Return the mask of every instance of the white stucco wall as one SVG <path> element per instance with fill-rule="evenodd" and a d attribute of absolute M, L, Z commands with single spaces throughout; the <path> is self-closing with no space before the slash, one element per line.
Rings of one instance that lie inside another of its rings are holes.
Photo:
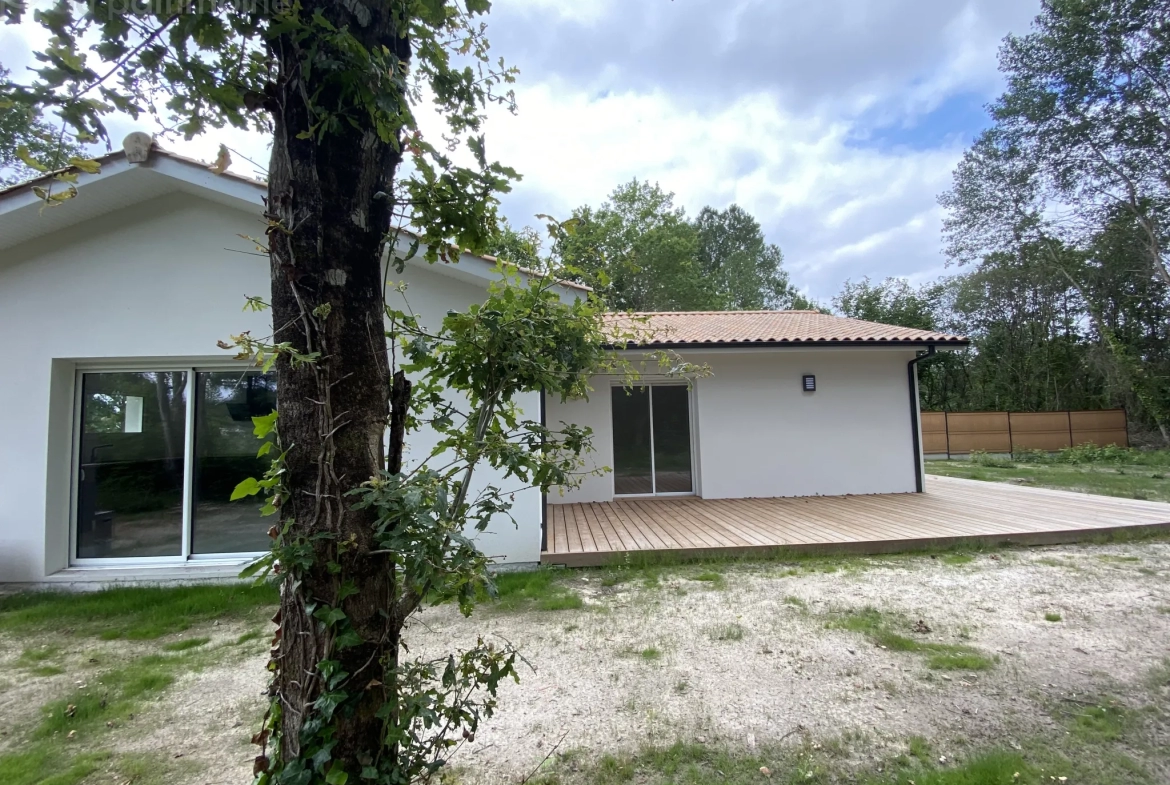
<path fill-rule="evenodd" d="M 695 381 L 692 396 L 697 493 L 705 498 L 768 497 L 912 492 L 916 490 L 906 363 L 914 357 L 914 350 L 873 348 L 752 349 L 681 353 L 690 361 L 707 365 L 712 373 Z M 590 468 L 613 465 L 610 379 L 598 377 L 589 401 L 548 402 L 548 423 L 568 422 L 593 427 L 595 452 L 589 456 Z M 579 488 L 549 495 L 549 503 L 611 500 L 613 493 L 612 473 L 586 478 Z M 816 375 L 817 392 L 803 393 L 800 378 L 805 374 Z"/>
<path fill-rule="evenodd" d="M 0 331 L 5 337 L 5 361 L 0 376 L 0 582 L 39 582 L 69 566 L 71 455 L 76 369 L 137 361 L 158 366 L 221 364 L 231 355 L 216 348 L 216 341 L 246 329 L 260 336 L 271 333 L 269 315 L 241 311 L 245 295 L 268 296 L 268 260 L 236 251 L 250 251 L 250 244 L 236 234 L 263 235 L 258 212 L 235 209 L 185 193 L 172 193 L 0 251 Z M 429 324 L 436 324 L 447 310 L 483 300 L 484 287 L 454 277 L 463 273 L 408 267 L 404 274 L 412 307 Z M 517 494 L 514 515 L 523 522 L 520 531 L 502 521 L 480 540 L 486 554 L 527 563 L 540 559 L 540 495 L 534 491 Z M 429 449 L 425 436 L 412 444 L 411 456 L 424 456 Z M 486 470 L 478 475 L 478 485 L 499 480 Z M 538 396 L 531 395 L 531 416 L 537 414 Z M 134 578 L 134 572 L 119 571 L 118 577 Z"/>

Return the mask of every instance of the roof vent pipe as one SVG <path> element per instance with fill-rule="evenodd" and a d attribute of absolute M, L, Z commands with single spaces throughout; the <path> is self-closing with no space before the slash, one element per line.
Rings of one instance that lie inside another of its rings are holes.
<path fill-rule="evenodd" d="M 126 136 L 123 142 L 123 148 L 128 163 L 144 163 L 148 160 L 153 143 L 153 137 L 148 133 L 137 131 Z"/>

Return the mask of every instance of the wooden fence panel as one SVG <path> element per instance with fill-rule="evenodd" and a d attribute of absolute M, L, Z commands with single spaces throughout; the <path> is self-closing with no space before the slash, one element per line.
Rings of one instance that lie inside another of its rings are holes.
<path fill-rule="evenodd" d="M 947 452 L 947 416 L 945 412 L 921 412 L 922 449 L 924 454 L 941 454 Z"/>
<path fill-rule="evenodd" d="M 966 454 L 976 450 L 988 452 L 1011 452 L 1011 446 L 1008 415 L 1004 412 L 980 412 L 976 413 L 947 413 L 947 428 L 949 433 L 950 453 Z"/>
<path fill-rule="evenodd" d="M 1026 450 L 1042 450 L 1052 452 L 1072 446 L 1069 416 L 1068 412 L 1042 412 L 1038 413 L 1010 413 L 1010 420 L 1013 451 Z"/>
<path fill-rule="evenodd" d="M 1053 452 L 1075 445 L 1087 444 L 1129 446 L 1126 410 L 1041 412 L 1035 413 L 981 412 L 921 412 L 922 449 L 925 455 L 966 454 L 976 450 L 992 453 L 1004 453 L 1033 449 Z"/>
<path fill-rule="evenodd" d="M 1127 448 L 1129 444 L 1125 410 L 1107 410 L 1105 411 L 1075 411 L 1069 413 L 1074 443 L 1079 445 L 1091 443 L 1100 446 L 1115 445 Z"/>

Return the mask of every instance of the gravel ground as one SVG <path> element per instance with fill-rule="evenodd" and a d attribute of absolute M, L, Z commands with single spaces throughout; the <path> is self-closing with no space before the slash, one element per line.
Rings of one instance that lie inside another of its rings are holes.
<path fill-rule="evenodd" d="M 723 580 L 699 581 L 700 567 L 666 570 L 656 588 L 645 588 L 640 579 L 605 587 L 602 572 L 580 572 L 569 579 L 587 603 L 583 610 L 503 612 L 486 608 L 468 620 L 449 607 L 428 610 L 407 635 L 413 653 L 425 656 L 473 643 L 478 634 L 496 635 L 519 648 L 533 669 L 522 667 L 520 683 L 504 685 L 498 712 L 454 760 L 467 782 L 515 783 L 555 748 L 610 752 L 682 740 L 755 746 L 786 738 L 817 743 L 845 737 L 864 740 L 864 755 L 882 755 L 901 748 L 910 735 L 924 736 L 942 753 L 962 743 L 1011 743 L 1018 736 L 1056 728 L 1045 707 L 1063 698 L 1106 693 L 1120 697 L 1136 693 L 1149 669 L 1170 653 L 1170 543 L 1105 546 L 1070 546 L 980 554 L 968 563 L 926 556 L 847 560 L 834 572 L 823 571 L 824 565 L 747 564 L 720 568 Z M 165 699 L 143 712 L 140 732 L 122 742 L 123 750 L 173 749 L 198 764 L 188 783 L 198 785 L 247 782 L 254 750 L 247 743 L 262 709 L 264 655 L 186 675 Z M 884 650 L 856 633 L 825 626 L 845 609 L 876 608 L 906 630 L 921 620 L 916 640 L 968 644 L 999 659 L 993 669 L 977 672 L 928 670 L 922 655 Z M 4 712 L 35 696 L 10 689 L 0 696 Z M 1060 613 L 1060 622 L 1045 621 L 1045 613 Z"/>

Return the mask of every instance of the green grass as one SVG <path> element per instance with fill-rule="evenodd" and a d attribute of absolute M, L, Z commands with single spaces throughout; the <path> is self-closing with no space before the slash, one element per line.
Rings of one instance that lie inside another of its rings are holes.
<path fill-rule="evenodd" d="M 1119 741 L 1133 725 L 1134 717 L 1131 711 L 1117 701 L 1106 698 L 1101 698 L 1094 702 L 1062 702 L 1054 712 L 1058 718 L 1064 721 L 1073 737 L 1078 743 L 1098 745 Z"/>
<path fill-rule="evenodd" d="M 17 661 L 17 665 L 32 665 L 42 663 L 60 656 L 61 650 L 59 646 L 50 644 L 46 644 L 35 648 L 24 648 L 20 656 Z"/>
<path fill-rule="evenodd" d="M 248 642 L 261 639 L 265 634 L 259 630 L 252 630 L 239 635 L 233 644 L 237 645 L 241 645 Z"/>
<path fill-rule="evenodd" d="M 209 637 L 194 637 L 172 642 L 164 645 L 163 650 L 171 652 L 181 652 L 204 645 L 211 641 Z"/>
<path fill-rule="evenodd" d="M 87 785 L 92 782 L 113 783 L 117 785 L 170 785 L 179 779 L 189 779 L 198 766 L 189 760 L 177 760 L 170 755 L 145 753 L 115 755 L 107 751 L 75 753 L 71 750 L 63 750 L 59 743 L 39 742 L 19 752 L 0 755 L 0 781 L 6 785 Z"/>
<path fill-rule="evenodd" d="M 0 755 L 0 781 L 6 785 L 78 785 L 91 775 L 98 771 L 111 755 L 105 752 L 83 754 L 75 756 L 63 755 L 59 748 L 46 744 L 41 744 L 25 750 Z"/>
<path fill-rule="evenodd" d="M 506 572 L 497 574 L 494 578 L 497 597 L 489 606 L 499 610 L 512 611 L 535 609 L 545 611 L 573 610 L 585 607 L 582 599 L 576 592 L 562 584 L 563 570 L 538 569 L 531 571 Z"/>
<path fill-rule="evenodd" d="M 196 661 L 189 659 L 190 655 L 175 655 L 152 655 L 135 660 L 121 668 L 107 672 L 83 687 L 78 687 L 65 697 L 51 702 L 43 708 L 41 720 L 33 733 L 34 738 L 48 738 L 74 731 L 81 735 L 104 729 L 111 722 L 117 724 L 126 720 L 142 701 L 156 697 L 173 684 L 179 671 L 189 669 Z"/>
<path fill-rule="evenodd" d="M 100 770 L 113 767 L 116 783 L 129 782 L 145 785 L 164 785 L 171 780 L 160 776 L 169 769 L 155 762 L 144 766 L 138 756 L 112 757 L 107 751 L 94 751 L 111 731 L 127 721 L 145 702 L 156 698 L 173 684 L 178 673 L 200 667 L 208 661 L 195 653 L 146 656 L 90 679 L 85 685 L 76 687 L 64 697 L 50 701 L 31 717 L 35 721 L 18 749 L 0 756 L 0 783 L 7 785 L 80 785 Z"/>
<path fill-rule="evenodd" d="M 668 747 L 647 747 L 635 753 L 608 754 L 589 760 L 584 752 L 571 753 L 530 781 L 535 785 L 631 785 L 759 785 L 763 783 L 790 785 L 846 781 L 863 785 L 904 785 L 909 779 L 918 785 L 1037 785 L 1048 780 L 1032 770 L 1019 753 L 991 751 L 975 755 L 955 766 L 942 766 L 916 758 L 886 765 L 885 771 L 840 771 L 841 777 L 829 776 L 832 763 L 824 752 L 812 756 L 807 750 L 764 747 L 754 752 L 710 745 L 680 742 Z M 929 755 L 925 742 L 921 742 L 920 750 Z"/>
<path fill-rule="evenodd" d="M 788 605 L 802 609 L 807 609 L 807 602 L 799 597 L 793 595 L 789 595 L 784 598 L 783 602 Z"/>
<path fill-rule="evenodd" d="M 691 576 L 690 580 L 697 580 L 715 587 L 719 588 L 723 586 L 725 582 L 723 578 L 723 573 L 712 570 L 707 570 L 697 574 L 697 576 Z"/>
<path fill-rule="evenodd" d="M 730 623 L 713 626 L 708 632 L 708 636 L 711 640 L 719 642 L 739 641 L 743 639 L 745 634 L 744 628 L 739 623 Z"/>
<path fill-rule="evenodd" d="M 652 646 L 644 649 L 640 652 L 640 657 L 645 661 L 656 661 L 662 658 L 662 651 L 656 647 Z"/>
<path fill-rule="evenodd" d="M 1032 486 L 1127 498 L 1170 502 L 1170 479 L 1147 464 L 1087 463 L 1038 463 L 1014 461 L 1006 458 L 989 461 L 956 460 L 946 461 L 926 461 L 926 471 L 931 474 L 994 482 L 1016 481 Z"/>
<path fill-rule="evenodd" d="M 957 566 L 967 564 L 973 562 L 975 557 L 967 553 L 954 553 L 952 554 L 944 554 L 941 559 L 945 564 Z"/>
<path fill-rule="evenodd" d="M 28 673 L 34 676 L 43 677 L 49 677 L 65 673 L 65 669 L 59 666 L 53 665 L 39 665 L 27 669 Z"/>
<path fill-rule="evenodd" d="M 934 759 L 932 748 L 926 739 L 920 736 L 911 736 L 908 740 L 908 755 L 922 763 L 929 763 Z"/>
<path fill-rule="evenodd" d="M 117 639 L 146 640 L 186 631 L 194 625 L 218 619 L 239 618 L 249 615 L 262 608 L 274 607 L 279 601 L 276 586 L 232 583 L 161 588 L 149 587 L 131 587 L 115 588 L 89 593 L 74 593 L 55 591 L 20 593 L 0 598 L 0 631 L 26 634 L 46 630 L 61 632 L 70 631 L 106 640 Z"/>
<path fill-rule="evenodd" d="M 910 637 L 898 631 L 903 628 L 910 630 L 903 620 L 890 616 L 871 606 L 858 609 L 851 609 L 835 615 L 825 623 L 828 628 L 845 630 L 862 634 L 876 645 L 892 651 L 914 653 L 924 655 L 928 668 L 939 670 L 985 670 L 991 668 L 998 660 L 976 648 L 965 644 L 954 644 L 925 641 Z"/>
<path fill-rule="evenodd" d="M 1054 623 L 1062 621 L 1062 614 L 1055 612 L 1048 612 L 1044 614 L 1044 619 L 1049 622 L 1053 622 Z"/>

